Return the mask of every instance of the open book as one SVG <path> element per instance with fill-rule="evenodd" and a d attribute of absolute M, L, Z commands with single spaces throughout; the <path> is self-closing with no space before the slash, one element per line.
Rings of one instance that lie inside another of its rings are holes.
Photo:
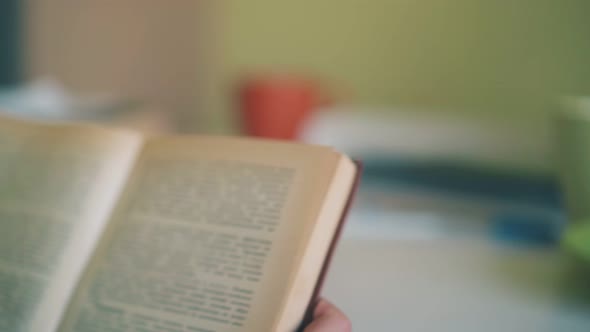
<path fill-rule="evenodd" d="M 144 136 L 138 132 L 87 125 L 45 124 L 0 118 L 0 331 L 81 331 L 166 331 L 170 332 L 293 331 L 298 328 L 314 296 L 336 233 L 354 188 L 357 168 L 349 158 L 328 148 L 291 143 L 250 139 L 189 136 Z"/>

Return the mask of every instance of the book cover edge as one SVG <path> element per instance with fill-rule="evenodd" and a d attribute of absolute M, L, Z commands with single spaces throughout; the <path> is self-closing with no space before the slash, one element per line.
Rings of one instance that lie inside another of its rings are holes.
<path fill-rule="evenodd" d="M 358 160 L 354 160 L 356 167 L 356 172 L 352 187 L 348 197 L 339 222 L 328 250 L 311 298 L 306 310 L 304 317 L 300 326 L 297 330 L 297 332 L 302 332 L 305 328 L 313 319 L 313 313 L 318 302 L 319 302 L 321 294 L 334 254 L 335 250 L 340 239 L 351 207 L 359 187 L 363 166 L 362 162 Z"/>

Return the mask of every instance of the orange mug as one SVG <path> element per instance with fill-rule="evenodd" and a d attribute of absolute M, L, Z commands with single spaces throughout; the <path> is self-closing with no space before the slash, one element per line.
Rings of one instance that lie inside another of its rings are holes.
<path fill-rule="evenodd" d="M 311 80 L 293 77 L 264 76 L 245 80 L 241 85 L 239 92 L 239 104 L 243 130 L 246 135 L 261 137 L 292 140 L 297 139 L 311 113 L 321 104 L 322 100 L 318 86 Z"/>

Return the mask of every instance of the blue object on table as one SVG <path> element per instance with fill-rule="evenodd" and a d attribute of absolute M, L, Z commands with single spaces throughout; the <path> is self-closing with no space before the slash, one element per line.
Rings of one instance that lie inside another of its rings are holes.
<path fill-rule="evenodd" d="M 560 242 L 560 237 L 565 225 L 564 218 L 542 214 L 529 214 L 514 212 L 501 212 L 492 216 L 490 225 L 492 233 L 496 239 L 512 243 L 533 245 L 548 246 L 556 245 Z"/>
<path fill-rule="evenodd" d="M 364 159 L 363 186 L 385 189 L 390 188 L 397 191 L 407 189 L 416 192 L 423 192 L 427 195 L 432 194 L 479 204 L 486 201 L 487 206 L 498 206 L 489 210 L 484 228 L 494 241 L 510 244 L 545 246 L 553 246 L 558 244 L 565 225 L 565 216 L 562 196 L 556 177 L 552 175 L 532 174 L 483 168 L 472 165 L 433 160 L 389 159 Z"/>

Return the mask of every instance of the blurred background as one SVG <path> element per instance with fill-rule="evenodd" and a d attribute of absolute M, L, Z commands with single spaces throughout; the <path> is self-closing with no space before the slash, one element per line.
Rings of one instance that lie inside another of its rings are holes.
<path fill-rule="evenodd" d="M 590 5 L 585 0 L 564 0 L 479 1 L 465 0 L 441 1 L 370 0 L 274 1 L 267 0 L 179 1 L 170 4 L 155 0 L 133 1 L 6 0 L 2 2 L 0 80 L 4 85 L 23 83 L 42 77 L 53 78 L 72 92 L 109 94 L 114 98 L 143 100 L 163 108 L 179 117 L 196 118 L 190 126 L 198 130 L 230 130 L 233 119 L 231 98 L 237 80 L 248 74 L 273 71 L 303 73 L 321 80 L 340 102 L 358 105 L 358 108 L 411 106 L 438 113 L 451 112 L 473 117 L 495 115 L 503 119 L 545 122 L 554 96 L 558 94 L 583 94 L 589 89 L 590 77 L 586 61 L 590 54 L 587 35 L 590 28 L 586 15 Z"/>
<path fill-rule="evenodd" d="M 365 162 L 364 180 L 346 232 L 338 252 L 325 294 L 346 311 L 358 331 L 590 331 L 590 297 L 586 258 L 572 258 L 562 234 L 576 221 L 569 220 L 560 177 L 561 161 L 579 165 L 578 155 L 586 153 L 587 142 L 574 137 L 574 157 L 563 158 L 556 129 L 558 102 L 566 96 L 582 97 L 590 94 L 590 2 L 583 0 L 523 0 L 517 1 L 441 0 L 220 0 L 216 1 L 100 0 L 4 0 L 0 2 L 0 107 L 11 115 L 52 120 L 98 121 L 156 131 L 268 136 L 331 145 Z M 589 115 L 574 119 L 584 133 L 590 130 Z"/>

